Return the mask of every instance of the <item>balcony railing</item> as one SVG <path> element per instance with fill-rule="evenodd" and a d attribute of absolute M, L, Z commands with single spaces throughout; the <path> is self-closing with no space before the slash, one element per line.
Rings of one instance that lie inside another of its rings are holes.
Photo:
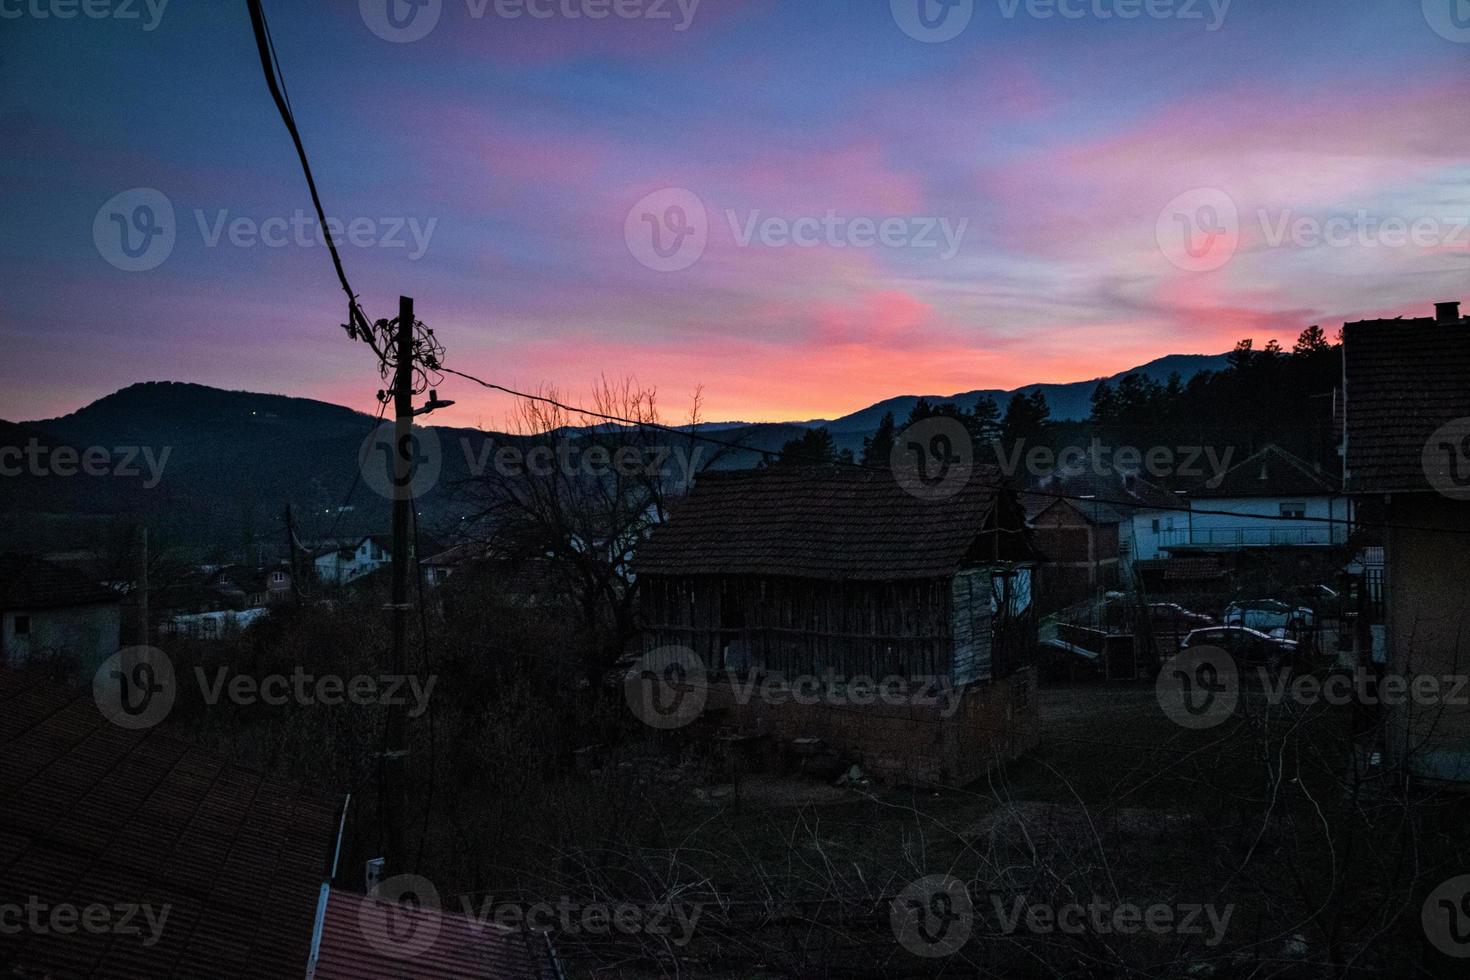
<path fill-rule="evenodd" d="M 1254 526 L 1199 529 L 1181 529 L 1160 531 L 1159 546 L 1165 548 L 1199 547 L 1234 548 L 1280 546 L 1324 546 L 1345 541 L 1347 536 L 1347 524 L 1322 524 L 1311 527 L 1273 527 L 1265 520 Z"/>

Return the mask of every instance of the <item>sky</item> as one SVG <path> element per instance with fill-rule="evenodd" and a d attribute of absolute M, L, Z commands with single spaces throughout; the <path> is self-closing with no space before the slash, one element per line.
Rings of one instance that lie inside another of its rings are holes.
<path fill-rule="evenodd" d="M 343 263 L 369 317 L 392 317 L 403 293 L 447 348 L 447 365 L 522 390 L 550 390 L 584 405 L 596 378 L 637 378 L 678 421 L 699 391 L 705 420 L 833 418 L 889 396 L 1093 379 L 1171 353 L 1219 353 L 1244 337 L 1290 343 L 1305 325 L 1428 313 L 1436 300 L 1470 299 L 1470 0 L 502 0 L 266 0 L 276 52 L 329 218 L 341 223 Z M 244 0 L 0 0 L 0 419 L 61 415 L 134 381 L 170 380 L 318 398 L 371 411 L 380 382 L 372 354 L 341 330 L 346 308 L 292 146 L 263 81 Z M 508 399 L 446 378 L 441 424 L 497 426 Z"/>

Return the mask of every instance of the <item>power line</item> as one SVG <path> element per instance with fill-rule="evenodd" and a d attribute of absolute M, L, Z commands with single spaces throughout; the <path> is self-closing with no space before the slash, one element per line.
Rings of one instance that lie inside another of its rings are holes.
<path fill-rule="evenodd" d="M 746 452 L 807 462 L 816 465 L 834 465 L 874 472 L 891 473 L 889 468 L 840 459 L 835 460 L 782 450 L 759 449 L 740 442 L 702 434 L 691 428 L 687 430 L 649 421 L 632 419 L 570 405 L 549 397 L 518 391 L 442 365 L 437 368 L 440 373 L 458 376 L 492 390 L 553 406 L 563 410 L 610 422 L 641 428 L 649 428 Z M 1337 525 L 1348 524 L 1347 520 L 1328 517 L 1290 517 L 1281 515 L 1245 514 L 1231 511 L 1145 504 L 1135 500 L 1114 499 L 1102 496 L 1077 494 L 1046 488 L 1022 488 L 1018 492 L 1055 499 L 1095 504 L 1108 504 L 1122 508 L 1267 521 Z M 1440 533 L 1470 534 L 1470 529 L 1437 528 L 1386 522 L 1365 523 L 1353 522 L 1359 528 L 1385 529 Z M 1004 483 L 982 483 L 983 488 L 994 490 L 1016 489 Z"/>
<path fill-rule="evenodd" d="M 357 297 L 349 282 L 326 217 L 303 143 L 288 99 L 284 92 L 284 77 L 279 68 L 261 0 L 247 0 L 256 45 L 269 91 L 294 144 L 338 279 L 349 300 L 348 336 L 365 341 L 378 357 L 381 365 L 388 364 L 384 347 L 377 340 L 372 326 L 358 304 Z"/>

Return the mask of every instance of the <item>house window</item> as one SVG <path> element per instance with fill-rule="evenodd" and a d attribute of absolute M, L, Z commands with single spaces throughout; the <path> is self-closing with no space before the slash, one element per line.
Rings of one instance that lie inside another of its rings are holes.
<path fill-rule="evenodd" d="M 1305 502 L 1282 502 L 1280 505 L 1280 516 L 1284 518 L 1304 518 L 1306 515 L 1306 507 Z"/>
<path fill-rule="evenodd" d="M 1161 522 L 1158 518 L 1151 521 L 1152 531 L 1154 534 L 1158 534 L 1161 529 Z"/>
<path fill-rule="evenodd" d="M 13 623 L 13 635 L 18 637 L 23 636 L 29 636 L 31 629 L 30 615 L 17 614 L 14 618 Z"/>
<path fill-rule="evenodd" d="M 274 571 L 271 575 L 271 580 L 272 584 L 282 584 L 285 580 L 285 574 L 280 571 Z"/>

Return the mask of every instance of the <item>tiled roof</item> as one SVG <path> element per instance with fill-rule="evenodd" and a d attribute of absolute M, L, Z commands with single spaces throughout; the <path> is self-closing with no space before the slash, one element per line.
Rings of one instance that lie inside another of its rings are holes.
<path fill-rule="evenodd" d="M 560 980 L 551 945 L 545 933 L 510 930 L 490 922 L 481 924 L 460 913 L 395 905 L 391 910 L 391 932 L 382 927 L 383 913 L 372 915 L 372 898 L 334 888 L 329 893 L 314 980 Z"/>
<path fill-rule="evenodd" d="M 1263 496 L 1318 496 L 1339 494 L 1341 490 L 1330 473 L 1318 470 L 1302 459 L 1274 444 L 1267 444 L 1249 457 L 1227 470 L 1214 485 L 1203 484 L 1190 491 L 1190 496 L 1199 499 Z"/>
<path fill-rule="evenodd" d="M 159 913 L 167 910 L 156 944 L 144 945 L 152 931 L 140 916 L 141 936 L 25 929 L 15 936 L 0 931 L 0 966 L 59 980 L 78 978 L 302 978 L 309 960 L 316 905 L 338 826 L 334 806 L 151 730 L 129 731 L 105 721 L 88 694 L 37 682 L 23 674 L 0 669 L 0 904 L 147 905 Z"/>
<path fill-rule="evenodd" d="M 67 607 L 122 601 L 117 593 L 89 579 L 79 572 L 32 556 L 20 555 L 2 555 L 0 559 L 0 609 L 30 609 Z"/>
<path fill-rule="evenodd" d="M 1357 492 L 1432 490 L 1423 462 L 1424 446 L 1435 431 L 1450 421 L 1470 416 L 1470 319 L 1441 324 L 1430 318 L 1352 322 L 1344 325 L 1344 358 L 1347 486 Z"/>
<path fill-rule="evenodd" d="M 707 472 L 699 477 L 693 490 L 640 548 L 633 565 L 639 574 L 694 575 L 740 574 L 847 580 L 887 581 L 951 576 L 971 558 L 1000 498 L 1005 503 L 998 518 L 1004 527 L 1020 528 L 1022 514 L 1012 492 L 996 493 L 1000 472 L 978 466 L 967 484 L 945 499 L 923 500 L 909 493 L 887 472 L 855 468 L 794 466 L 732 472 Z M 1000 534 L 1001 546 L 1011 557 L 1029 557 L 1029 546 L 1022 534 Z"/>
<path fill-rule="evenodd" d="M 1164 573 L 1163 577 L 1165 581 L 1196 581 L 1219 578 L 1226 574 L 1226 570 L 1217 558 L 1208 556 L 1188 557 L 1169 558 L 1164 560 Z"/>
<path fill-rule="evenodd" d="M 1035 490 L 1023 491 L 1019 495 L 1029 519 L 1033 519 L 1057 502 L 1059 494 L 1065 496 L 1075 510 L 1091 523 L 1123 523 L 1139 510 L 1184 509 L 1184 504 L 1168 491 L 1135 476 L 1124 476 L 1114 472 L 1101 473 L 1085 468 L 1081 471 L 1043 481 Z"/>

